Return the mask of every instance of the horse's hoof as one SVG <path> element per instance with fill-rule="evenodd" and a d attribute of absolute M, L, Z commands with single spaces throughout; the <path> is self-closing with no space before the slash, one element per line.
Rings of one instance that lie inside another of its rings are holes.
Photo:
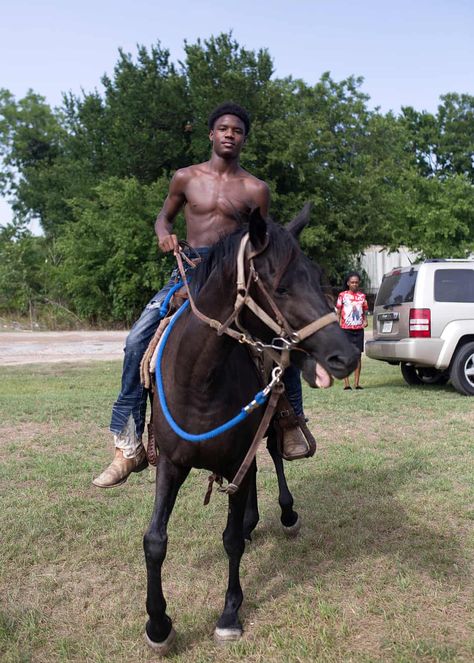
<path fill-rule="evenodd" d="M 145 638 L 146 642 L 153 650 L 157 654 L 162 657 L 166 656 L 169 652 L 176 638 L 176 632 L 172 627 L 170 632 L 165 640 L 161 642 L 155 642 L 151 640 L 146 631 L 145 632 Z"/>
<path fill-rule="evenodd" d="M 282 528 L 286 536 L 291 537 L 296 537 L 299 532 L 301 528 L 301 520 L 299 516 L 298 517 L 295 523 L 291 526 L 287 527 L 282 524 Z"/>
<path fill-rule="evenodd" d="M 214 638 L 216 642 L 223 644 L 239 640 L 242 636 L 242 628 L 224 628 L 216 627 L 214 633 Z"/>

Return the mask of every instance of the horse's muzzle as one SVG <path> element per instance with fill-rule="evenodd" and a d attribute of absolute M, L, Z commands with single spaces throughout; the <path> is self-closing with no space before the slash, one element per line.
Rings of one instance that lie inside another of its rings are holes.
<path fill-rule="evenodd" d="M 350 348 L 348 355 L 336 354 L 325 357 L 324 366 L 311 356 L 306 356 L 303 361 L 302 370 L 303 379 L 313 388 L 327 388 L 331 386 L 333 382 L 333 377 L 340 379 L 346 377 L 356 369 L 359 357 L 358 353 Z"/>
<path fill-rule="evenodd" d="M 359 359 L 359 353 L 350 346 L 348 354 L 336 354 L 330 355 L 325 358 L 325 364 L 330 373 L 336 378 L 341 379 L 346 377 L 356 369 Z"/>

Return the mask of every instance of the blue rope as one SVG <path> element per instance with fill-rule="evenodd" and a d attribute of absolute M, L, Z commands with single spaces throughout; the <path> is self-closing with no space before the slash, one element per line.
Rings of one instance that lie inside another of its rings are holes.
<path fill-rule="evenodd" d="M 179 318 L 189 305 L 189 299 L 178 309 L 165 331 L 161 342 L 159 346 L 156 365 L 156 380 L 160 404 L 167 422 L 173 431 L 184 440 L 192 442 L 198 442 L 211 439 L 229 430 L 238 424 L 246 418 L 254 408 L 260 406 L 265 403 L 268 397 L 263 391 L 258 392 L 253 401 L 241 409 L 240 413 L 227 422 L 216 428 L 201 434 L 190 434 L 183 430 L 174 420 L 168 407 L 164 391 L 161 367 L 163 352 L 167 341 L 172 329 Z M 168 298 L 174 290 L 172 290 L 165 300 L 165 303 Z"/>
<path fill-rule="evenodd" d="M 164 318 L 168 312 L 169 304 L 173 294 L 183 286 L 183 281 L 180 280 L 173 286 L 166 296 L 163 302 L 160 307 L 160 318 Z"/>

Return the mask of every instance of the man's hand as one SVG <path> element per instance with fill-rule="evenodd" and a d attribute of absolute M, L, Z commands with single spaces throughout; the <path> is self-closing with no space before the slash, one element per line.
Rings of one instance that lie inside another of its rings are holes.
<path fill-rule="evenodd" d="M 158 240 L 158 244 L 161 251 L 166 252 L 173 252 L 178 251 L 179 247 L 177 236 L 175 234 L 171 234 L 165 236 Z"/>

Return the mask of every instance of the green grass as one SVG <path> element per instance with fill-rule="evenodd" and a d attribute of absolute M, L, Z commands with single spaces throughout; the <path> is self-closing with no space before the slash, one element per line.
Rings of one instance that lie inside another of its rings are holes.
<path fill-rule="evenodd" d="M 196 663 L 224 658 L 228 661 L 392 662 L 396 663 L 470 661 L 474 659 L 472 634 L 473 458 L 474 400 L 459 395 L 450 387 L 407 387 L 398 369 L 365 359 L 361 378 L 365 391 L 343 392 L 341 382 L 325 392 L 305 390 L 306 411 L 320 447 L 314 458 L 287 464 L 287 476 L 304 524 L 298 539 L 286 539 L 280 529 L 275 476 L 265 451 L 260 454 L 259 486 L 261 521 L 242 562 L 244 638 L 225 650 L 212 643 L 212 632 L 223 603 L 228 563 L 220 540 L 226 517 L 226 499 L 215 493 L 208 508 L 202 506 L 208 474 L 194 470 L 180 493 L 170 525 L 168 555 L 164 568 L 164 586 L 169 610 L 179 635 L 171 661 Z M 54 662 L 130 663 L 156 660 L 143 641 L 146 584 L 142 540 L 153 506 L 153 471 L 135 475 L 121 488 L 103 492 L 92 487 L 91 480 L 110 459 L 111 443 L 107 425 L 120 374 L 119 362 L 75 366 L 63 365 L 0 369 L 0 493 L 1 497 L 0 602 L 0 657 L 3 663 Z"/>

